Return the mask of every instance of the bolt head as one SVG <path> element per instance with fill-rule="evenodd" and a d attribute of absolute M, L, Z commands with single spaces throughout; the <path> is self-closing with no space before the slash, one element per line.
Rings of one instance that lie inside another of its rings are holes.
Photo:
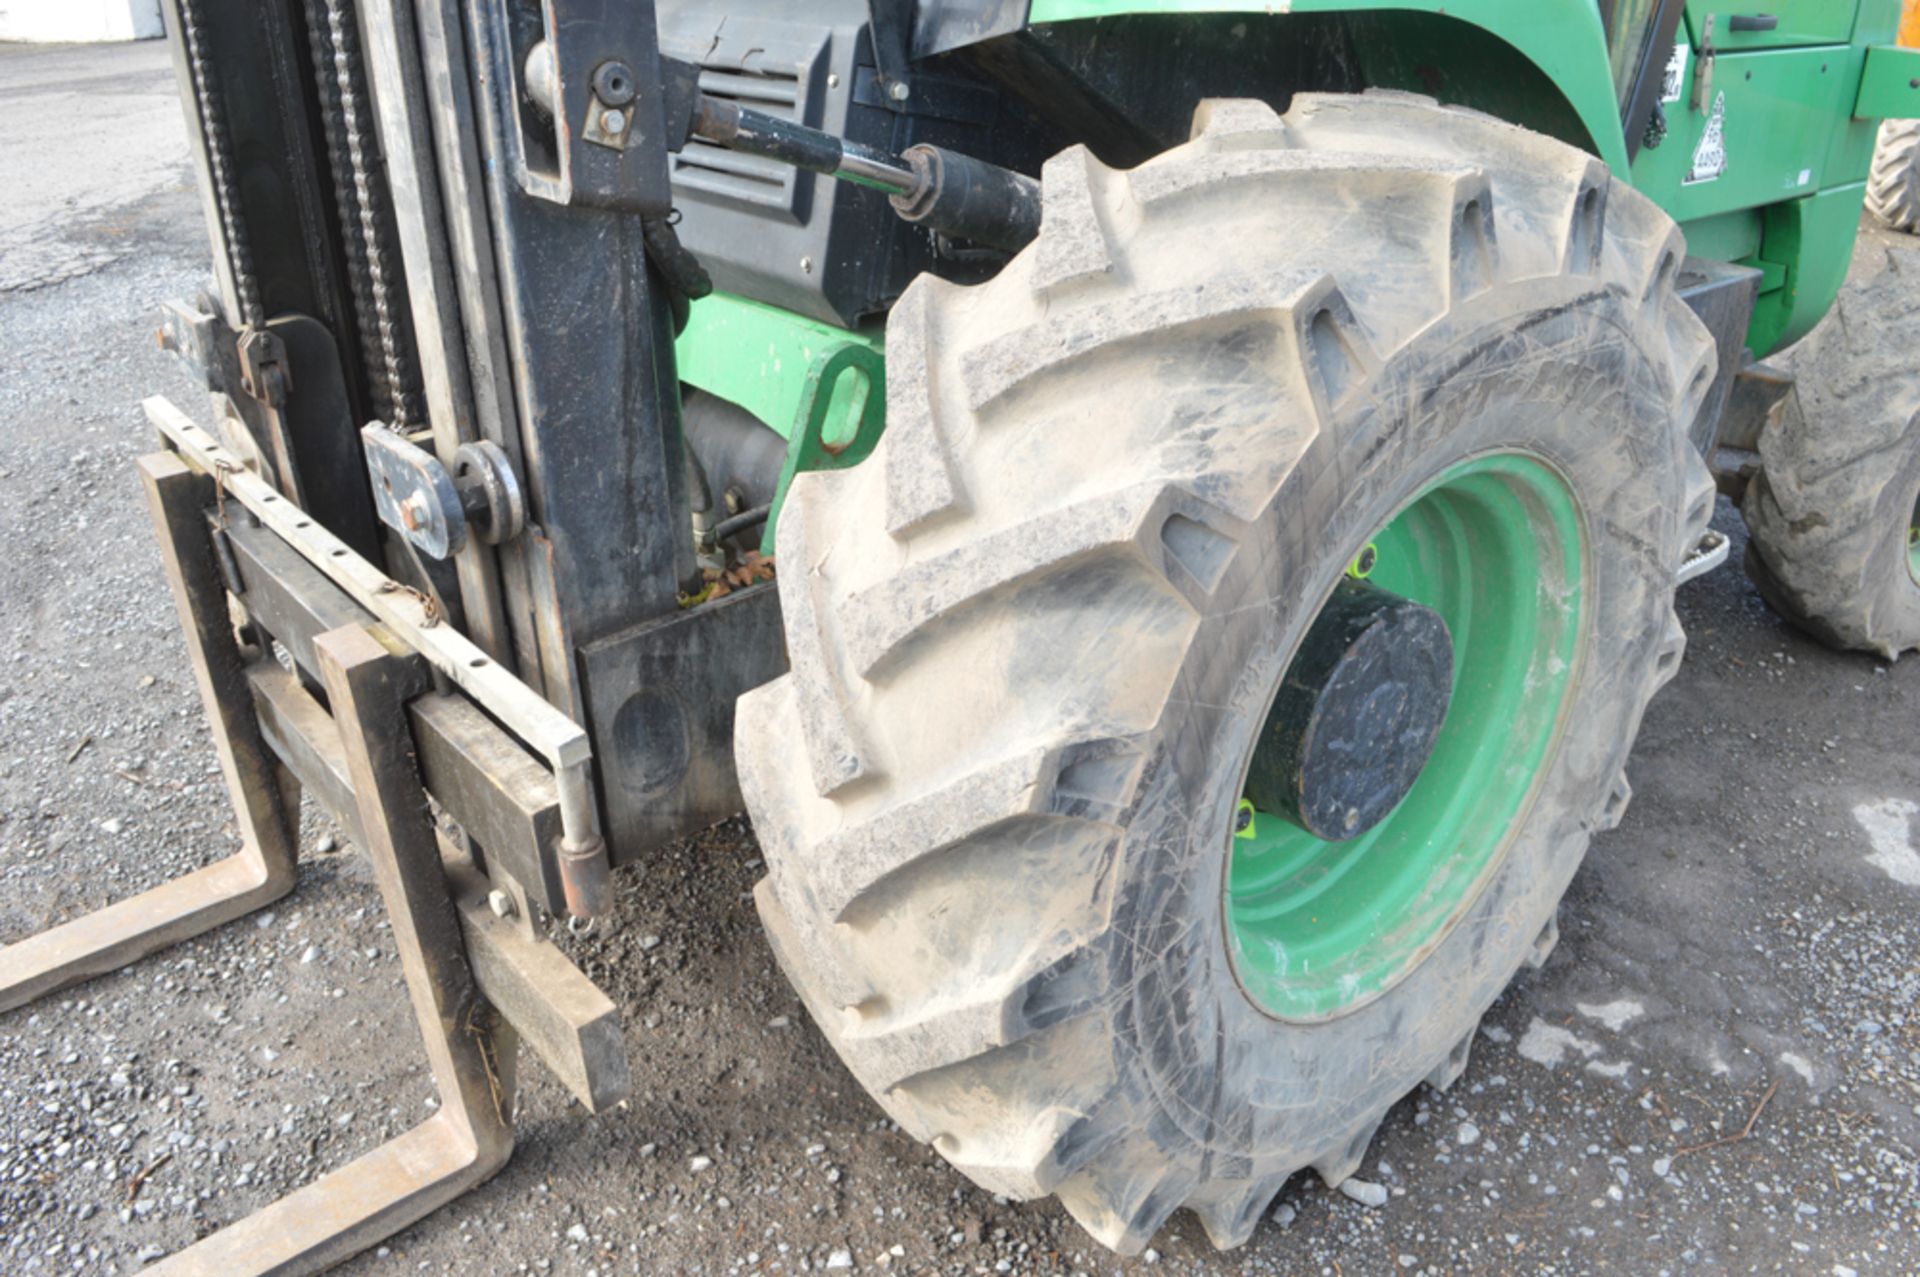
<path fill-rule="evenodd" d="M 517 912 L 513 899 L 506 891 L 497 888 L 489 891 L 487 901 L 489 907 L 496 917 L 503 919 L 512 918 Z"/>
<path fill-rule="evenodd" d="M 424 499 L 417 492 L 401 504 L 400 513 L 403 524 L 408 531 L 418 531 L 428 523 Z"/>
<path fill-rule="evenodd" d="M 610 110 L 603 112 L 601 119 L 602 128 L 607 133 L 617 135 L 623 132 L 626 126 L 626 120 L 623 112 L 616 110 Z"/>
<path fill-rule="evenodd" d="M 624 62 L 614 59 L 600 63 L 593 72 L 590 83 L 595 95 L 609 107 L 622 107 L 633 101 L 637 90 L 636 78 L 631 70 Z"/>
<path fill-rule="evenodd" d="M 890 83 L 888 90 L 890 97 L 895 101 L 906 101 L 910 95 L 910 88 L 907 83 L 897 80 Z"/>

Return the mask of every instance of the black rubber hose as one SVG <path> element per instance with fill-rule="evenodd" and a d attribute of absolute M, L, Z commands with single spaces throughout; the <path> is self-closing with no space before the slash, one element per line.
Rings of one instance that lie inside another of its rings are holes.
<path fill-rule="evenodd" d="M 712 529 L 715 542 L 723 542 L 733 536 L 765 523 L 770 515 L 770 506 L 760 506 L 745 511 L 721 521 Z"/>

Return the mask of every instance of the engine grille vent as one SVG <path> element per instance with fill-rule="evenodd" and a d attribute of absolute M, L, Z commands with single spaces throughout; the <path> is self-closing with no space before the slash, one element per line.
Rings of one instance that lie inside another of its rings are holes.
<path fill-rule="evenodd" d="M 674 158 L 673 181 L 691 189 L 761 207 L 793 210 L 797 170 L 773 160 L 737 153 L 699 141 L 691 141 Z M 797 74 L 776 72 L 765 74 L 703 68 L 698 81 L 703 94 L 739 103 L 742 107 L 801 123 L 803 87 Z"/>

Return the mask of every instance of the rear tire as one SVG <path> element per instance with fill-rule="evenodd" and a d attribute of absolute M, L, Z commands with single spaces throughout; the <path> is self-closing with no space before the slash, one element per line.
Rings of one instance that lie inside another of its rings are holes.
<path fill-rule="evenodd" d="M 1920 328 L 1920 250 L 1888 249 L 1882 256 L 1864 252 L 1834 310 L 1788 357 L 1795 389 L 1759 437 L 1760 469 L 1741 502 L 1750 537 L 1746 568 L 1765 599 L 1787 620 L 1833 647 L 1873 652 L 1890 659 L 1920 643 L 1920 463 L 1920 368 L 1913 355 Z"/>
<path fill-rule="evenodd" d="M 1920 234 L 1920 119 L 1884 120 L 1879 130 L 1866 193 L 1866 207 L 1877 219 L 1891 229 Z"/>
<path fill-rule="evenodd" d="M 777 531 L 793 672 L 741 699 L 736 738 L 742 783 L 769 868 L 756 896 L 779 960 L 833 1046 L 890 1115 L 984 1188 L 1024 1199 L 1052 1193 L 1103 1244 L 1132 1253 L 1183 1203 L 1221 1247 L 1242 1243 L 1289 1175 L 1311 1165 L 1331 1184 L 1352 1175 L 1387 1108 L 1423 1079 L 1444 1087 L 1463 1069 L 1478 1019 L 1521 965 L 1545 958 L 1557 904 L 1595 829 L 1612 827 L 1629 797 L 1622 767 L 1648 698 L 1676 669 L 1685 643 L 1671 609 L 1675 572 L 1711 514 L 1712 486 L 1685 434 L 1715 369 L 1713 343 L 1672 289 L 1685 246 L 1669 219 L 1584 153 L 1485 116 L 1402 94 L 1298 97 L 1284 120 L 1257 102 L 1203 103 L 1191 142 L 1128 173 L 1107 169 L 1077 147 L 1047 163 L 1042 237 L 992 281 L 973 289 L 917 280 L 888 323 L 888 433 L 861 468 L 799 478 Z M 1579 628 L 1573 674 L 1528 798 L 1460 912 L 1423 958 L 1372 998 L 1324 1019 L 1280 1019 L 1263 1011 L 1237 978 L 1223 898 L 1234 805 L 1249 749 L 1286 659 L 1359 544 L 1448 467 L 1513 451 L 1557 475 L 1579 507 L 1582 578 L 1542 586 L 1542 612 Z"/>

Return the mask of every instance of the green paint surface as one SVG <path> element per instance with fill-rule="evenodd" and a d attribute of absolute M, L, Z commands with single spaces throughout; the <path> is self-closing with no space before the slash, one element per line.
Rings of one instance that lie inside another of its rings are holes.
<path fill-rule="evenodd" d="M 1860 0 L 1770 0 L 1751 9 L 1729 7 L 1714 0 L 1687 0 L 1685 11 L 1686 28 L 1693 34 L 1696 48 L 1709 16 L 1714 16 L 1713 45 L 1724 52 L 1824 44 L 1845 44 L 1850 38 Z M 1771 30 L 1733 31 L 1729 18 L 1737 14 L 1762 12 L 1776 20 Z"/>
<path fill-rule="evenodd" d="M 1908 560 L 1909 570 L 1916 583 L 1920 585 L 1920 500 L 1917 500 L 1911 518 L 1907 534 Z"/>
<path fill-rule="evenodd" d="M 1731 33 L 1716 19 L 1713 97 L 1726 96 L 1721 122 L 1729 164 L 1714 180 L 1691 180 L 1691 161 L 1712 113 L 1690 106 L 1707 3 L 1690 0 L 1680 37 L 1693 45 L 1682 100 L 1668 105 L 1669 135 L 1664 145 L 1629 162 L 1605 30 L 1592 0 L 1295 0 L 1283 5 L 1245 0 L 1032 0 L 1030 24 L 1064 23 L 1134 14 L 1246 15 L 1248 21 L 1284 21 L 1289 13 L 1351 13 L 1363 76 L 1373 84 L 1432 92 L 1587 146 L 1686 226 L 1691 252 L 1759 267 L 1765 274 L 1748 344 L 1761 356 L 1799 338 L 1824 313 L 1844 280 L 1876 124 L 1854 110 L 1890 109 L 1912 95 L 1914 51 L 1868 47 L 1892 39 L 1899 0 L 1787 0 L 1771 9 L 1781 21 L 1773 33 Z M 849 464 L 868 453 L 884 424 L 880 386 L 884 323 L 846 330 L 745 298 L 719 293 L 694 304 L 690 325 L 676 344 L 681 380 L 740 405 L 789 441 L 788 467 L 776 503 L 797 470 Z M 831 362 L 846 375 L 821 376 Z"/>
<path fill-rule="evenodd" d="M 1854 87 L 1845 73 L 1849 47 L 1793 48 L 1720 55 L 1715 60 L 1704 110 L 1692 106 L 1701 59 L 1690 58 L 1681 100 L 1667 105 L 1668 135 L 1659 148 L 1640 150 L 1631 167 L 1632 184 L 1681 222 L 1801 198 L 1834 183 L 1828 172 L 1834 122 L 1848 117 Z"/>
<path fill-rule="evenodd" d="M 740 296 L 716 292 L 692 304 L 688 326 L 675 342 L 679 378 L 739 405 L 788 440 L 804 421 L 810 376 L 846 347 L 857 347 L 877 358 L 884 354 L 883 327 L 877 324 L 858 331 L 842 329 Z"/>
<path fill-rule="evenodd" d="M 1920 117 L 1920 50 L 1884 45 L 1866 49 L 1854 114 L 1868 119 Z"/>
<path fill-rule="evenodd" d="M 1762 234 L 1762 218 L 1757 210 L 1743 209 L 1680 223 L 1690 254 L 1724 262 L 1737 262 L 1759 254 Z"/>
<path fill-rule="evenodd" d="M 1826 313 L 1845 282 L 1865 194 L 1864 181 L 1770 207 L 1764 211 L 1763 238 L 1759 258 L 1745 262 L 1768 271 L 1769 283 L 1777 267 L 1780 285 L 1761 295 L 1748 333 L 1748 343 L 1758 358 L 1800 340 Z"/>
<path fill-rule="evenodd" d="M 1580 648 L 1583 567 L 1581 522 L 1572 493 L 1555 471 L 1523 454 L 1499 454 L 1462 463 L 1439 476 L 1372 538 L 1380 553 L 1370 582 L 1436 609 L 1446 621 L 1456 650 L 1452 703 L 1426 768 L 1401 804 L 1375 828 L 1348 842 L 1323 842 L 1278 815 L 1257 813 L 1252 834 L 1233 840 L 1224 903 L 1235 975 L 1254 1002 L 1277 1018 L 1313 1020 L 1337 1015 L 1377 996 L 1432 950 L 1475 897 L 1527 809 L 1555 742 Z"/>

